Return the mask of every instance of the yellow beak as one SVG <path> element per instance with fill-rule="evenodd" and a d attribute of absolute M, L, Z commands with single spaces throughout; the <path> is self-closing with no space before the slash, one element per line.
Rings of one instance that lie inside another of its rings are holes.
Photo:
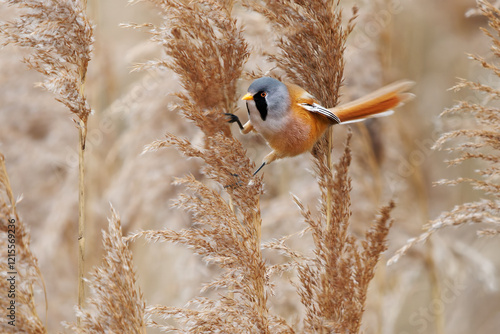
<path fill-rule="evenodd" d="M 249 93 L 245 94 L 242 98 L 242 100 L 253 100 L 253 95 L 252 95 Z"/>

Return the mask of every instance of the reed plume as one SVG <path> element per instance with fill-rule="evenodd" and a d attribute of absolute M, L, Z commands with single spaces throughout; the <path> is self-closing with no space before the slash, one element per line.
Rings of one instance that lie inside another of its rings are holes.
<path fill-rule="evenodd" d="M 366 240 L 360 240 L 349 232 L 350 220 L 350 201 L 351 181 L 347 173 L 352 159 L 349 147 L 350 133 L 347 141 L 343 155 L 338 163 L 334 164 L 332 159 L 333 135 L 331 129 L 316 145 L 313 151 L 314 161 L 314 170 L 321 193 L 319 217 L 313 217 L 296 196 L 295 200 L 312 232 L 315 246 L 314 257 L 297 263 L 299 281 L 298 292 L 306 311 L 304 330 L 309 333 L 339 332 L 344 333 L 359 333 L 365 305 L 367 288 L 374 275 L 374 269 L 379 260 L 381 253 L 387 249 L 387 236 L 391 225 L 390 212 L 394 206 L 393 202 L 381 209 L 381 214 L 366 234 Z M 291 0 L 283 2 L 265 1 L 265 4 L 251 6 L 257 11 L 263 14 L 279 34 L 276 44 L 280 50 L 280 54 L 268 56 L 286 75 L 287 79 L 301 86 L 318 98 L 323 105 L 333 107 L 337 105 L 340 95 L 339 91 L 344 79 L 344 53 L 347 38 L 354 28 L 354 23 L 357 13 L 357 8 L 353 6 L 353 14 L 344 28 L 342 20 L 342 11 L 339 1 L 302 1 Z M 288 249 L 285 253 L 294 254 L 292 258 L 297 256 Z"/>
<path fill-rule="evenodd" d="M 92 271 L 90 277 L 87 281 L 90 292 L 85 308 L 77 308 L 77 315 L 80 320 L 80 325 L 72 324 L 67 326 L 77 333 L 146 333 L 145 320 L 145 304 L 142 294 L 137 284 L 133 261 L 132 253 L 122 234 L 121 221 L 116 211 L 111 207 L 111 217 L 108 221 L 109 225 L 108 233 L 103 231 L 103 240 L 104 250 L 103 263 Z"/>
<path fill-rule="evenodd" d="M 0 303 L 2 310 L 0 317 L 0 330 L 4 333 L 48 333 L 36 310 L 35 291 L 41 288 L 45 293 L 45 287 L 36 256 L 32 252 L 30 246 L 30 232 L 18 214 L 16 204 L 7 173 L 4 156 L 0 152 L 0 246 L 6 256 L 0 263 L 0 289 L 2 296 Z"/>
<path fill-rule="evenodd" d="M 425 226 L 423 232 L 420 236 L 410 239 L 391 259 L 389 263 L 394 263 L 412 247 L 416 244 L 426 241 L 436 232 L 446 227 L 482 223 L 491 224 L 490 228 L 478 231 L 478 235 L 495 235 L 500 234 L 500 186 L 498 179 L 500 172 L 500 156 L 497 151 L 500 147 L 500 109 L 495 106 L 500 97 L 500 91 L 488 83 L 464 79 L 460 79 L 459 83 L 451 89 L 455 91 L 467 89 L 477 96 L 483 96 L 482 101 L 461 101 L 454 106 L 444 111 L 441 116 L 451 115 L 472 116 L 475 121 L 475 127 L 468 129 L 459 129 L 443 134 L 434 145 L 434 149 L 447 151 L 451 153 L 459 153 L 458 157 L 448 161 L 448 165 L 453 166 L 472 160 L 481 164 L 481 168 L 476 171 L 481 178 L 460 177 L 454 180 L 441 180 L 436 184 L 453 186 L 464 183 L 468 183 L 476 190 L 482 191 L 486 196 L 479 201 L 457 205 L 450 211 L 441 213 L 437 218 Z M 492 55 L 497 61 L 500 57 L 500 10 L 487 1 L 477 0 L 477 10 L 488 19 L 490 29 L 482 28 L 483 33 L 490 38 Z M 494 62 L 477 55 L 469 55 L 471 59 L 479 63 L 482 67 L 496 77 L 500 77 L 500 70 Z M 455 146 L 448 147 L 448 143 L 456 143 Z"/>
<path fill-rule="evenodd" d="M 365 305 L 368 286 L 374 275 L 374 271 L 382 253 L 387 249 L 387 236 L 392 223 L 390 213 L 394 206 L 393 202 L 380 210 L 380 215 L 372 224 L 362 240 L 349 232 L 351 212 L 350 205 L 351 180 L 348 174 L 351 158 L 349 145 L 350 133 L 342 157 L 334 166 L 333 176 L 329 168 L 325 154 L 318 154 L 315 160 L 315 169 L 321 192 L 320 205 L 320 214 L 316 217 L 295 197 L 295 201 L 312 233 L 315 247 L 313 256 L 297 263 L 299 281 L 298 292 L 306 311 L 304 330 L 308 333 L 359 333 Z M 329 201 L 333 202 L 335 209 L 332 215 L 328 217 Z"/>
<path fill-rule="evenodd" d="M 147 28 L 152 40 L 162 46 L 165 57 L 158 60 L 153 60 L 136 66 L 135 70 L 142 70 L 150 68 L 160 69 L 165 68 L 173 70 L 180 78 L 181 85 L 184 91 L 177 94 L 183 103 L 193 103 L 199 108 L 206 110 L 203 118 L 191 116 L 189 112 L 184 115 L 199 127 L 208 135 L 215 135 L 221 128 L 227 136 L 230 132 L 228 124 L 221 119 L 222 112 L 233 113 L 236 109 L 237 93 L 236 88 L 243 69 L 244 64 L 249 56 L 247 43 L 242 36 L 242 32 L 231 13 L 235 1 L 222 1 L 212 0 L 201 3 L 183 1 L 159 0 L 150 0 L 160 11 L 165 21 L 165 25 L 157 26 L 150 24 L 129 24 L 124 26 L 141 29 Z M 130 1 L 136 3 L 141 1 Z"/>
<path fill-rule="evenodd" d="M 277 1 L 267 0 L 262 3 L 251 3 L 249 7 L 265 16 L 277 35 L 275 42 L 280 51 L 278 54 L 269 54 L 268 59 L 284 72 L 288 80 L 304 88 L 319 100 L 321 104 L 328 108 L 335 107 L 339 101 L 339 91 L 344 79 L 344 57 L 345 45 L 348 35 L 352 32 L 357 12 L 357 7 L 353 7 L 353 14 L 344 28 L 342 20 L 343 11 L 339 0 L 319 1 L 320 0 L 308 1 L 293 0 Z"/>
<path fill-rule="evenodd" d="M 246 156 L 242 145 L 231 136 L 224 113 L 234 113 L 236 109 L 236 86 L 248 54 L 248 48 L 232 12 L 233 3 L 229 1 L 208 1 L 201 3 L 165 0 L 152 2 L 161 10 L 165 23 L 159 27 L 151 24 L 133 26 L 138 28 L 147 27 L 152 34 L 152 38 L 163 46 L 166 57 L 158 61 L 149 62 L 139 67 L 170 68 L 180 77 L 184 91 L 177 94 L 182 115 L 196 125 L 205 136 L 205 147 L 198 147 L 189 140 L 170 134 L 146 147 L 145 152 L 172 146 L 188 157 L 201 159 L 204 163 L 201 171 L 210 180 L 215 182 L 212 187 L 208 181 L 202 182 L 191 175 L 176 180 L 176 184 L 185 186 L 188 192 L 177 199 L 175 206 L 186 210 L 192 214 L 195 224 L 192 228 L 176 231 L 171 230 L 145 231 L 134 234 L 130 240 L 143 237 L 151 241 L 167 241 L 185 245 L 202 257 L 205 262 L 217 265 L 223 270 L 221 275 L 203 288 L 220 290 L 218 299 L 198 298 L 191 301 L 188 308 L 178 308 L 159 305 L 148 307 L 149 316 L 176 319 L 177 326 L 170 326 L 151 320 L 149 325 L 164 330 L 176 330 L 180 332 L 219 332 L 236 333 L 240 332 L 273 333 L 290 332 L 288 327 L 280 317 L 270 315 L 267 302 L 270 287 L 265 264 L 261 251 L 261 221 L 259 200 L 263 190 L 261 178 L 252 178 L 252 172 L 255 166 Z"/>
<path fill-rule="evenodd" d="M 29 49 L 32 53 L 23 59 L 29 68 L 36 70 L 44 76 L 44 80 L 38 84 L 55 95 L 57 100 L 62 103 L 76 116 L 75 122 L 79 128 L 84 127 L 91 112 L 90 108 L 83 92 L 88 64 L 91 58 L 93 39 L 93 28 L 79 0 L 53 0 L 49 1 L 31 0 L 6 0 L 7 4 L 25 9 L 25 11 L 19 18 L 0 24 L 0 33 L 3 38 L 2 45 L 13 44 Z"/>
<path fill-rule="evenodd" d="M 38 85 L 54 94 L 57 100 L 66 106 L 75 117 L 74 121 L 79 131 L 79 203 L 78 236 L 78 303 L 81 307 L 84 299 L 85 227 L 85 189 L 84 155 L 87 132 L 87 123 L 91 110 L 86 98 L 84 90 L 88 64 L 91 58 L 92 47 L 94 39 L 92 26 L 85 11 L 86 1 L 74 0 L 6 0 L 9 5 L 16 6 L 25 10 L 21 16 L 14 20 L 0 23 L 0 34 L 3 38 L 2 45 L 13 44 L 29 49 L 31 54 L 24 59 L 29 68 L 36 70 L 44 76 L 44 80 Z"/>

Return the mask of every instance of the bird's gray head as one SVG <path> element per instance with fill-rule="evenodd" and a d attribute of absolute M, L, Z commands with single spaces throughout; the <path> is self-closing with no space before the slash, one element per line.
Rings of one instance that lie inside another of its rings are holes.
<path fill-rule="evenodd" d="M 252 99 L 257 109 L 258 110 L 263 121 L 265 121 L 267 117 L 282 117 L 286 113 L 290 106 L 290 98 L 288 90 L 285 84 L 276 79 L 269 77 L 264 77 L 257 79 L 249 86 L 247 94 L 242 98 L 247 101 L 247 107 Z"/>

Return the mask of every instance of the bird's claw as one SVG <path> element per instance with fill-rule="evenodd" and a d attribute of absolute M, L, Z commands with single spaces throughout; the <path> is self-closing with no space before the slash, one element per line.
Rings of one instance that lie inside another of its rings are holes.
<path fill-rule="evenodd" d="M 230 113 L 224 113 L 225 116 L 227 116 L 227 122 L 230 123 L 237 123 L 241 131 L 244 128 L 241 122 L 238 117 L 234 114 Z"/>

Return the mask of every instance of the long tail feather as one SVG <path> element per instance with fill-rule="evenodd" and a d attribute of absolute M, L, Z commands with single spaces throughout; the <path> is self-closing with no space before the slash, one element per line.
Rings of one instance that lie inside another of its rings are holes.
<path fill-rule="evenodd" d="M 407 92 L 415 83 L 411 81 L 399 81 L 383 87 L 361 98 L 329 110 L 338 116 L 342 123 L 350 123 L 364 120 L 364 119 L 372 117 L 380 117 L 392 114 L 392 112 L 387 112 L 414 97 L 414 95 Z"/>

